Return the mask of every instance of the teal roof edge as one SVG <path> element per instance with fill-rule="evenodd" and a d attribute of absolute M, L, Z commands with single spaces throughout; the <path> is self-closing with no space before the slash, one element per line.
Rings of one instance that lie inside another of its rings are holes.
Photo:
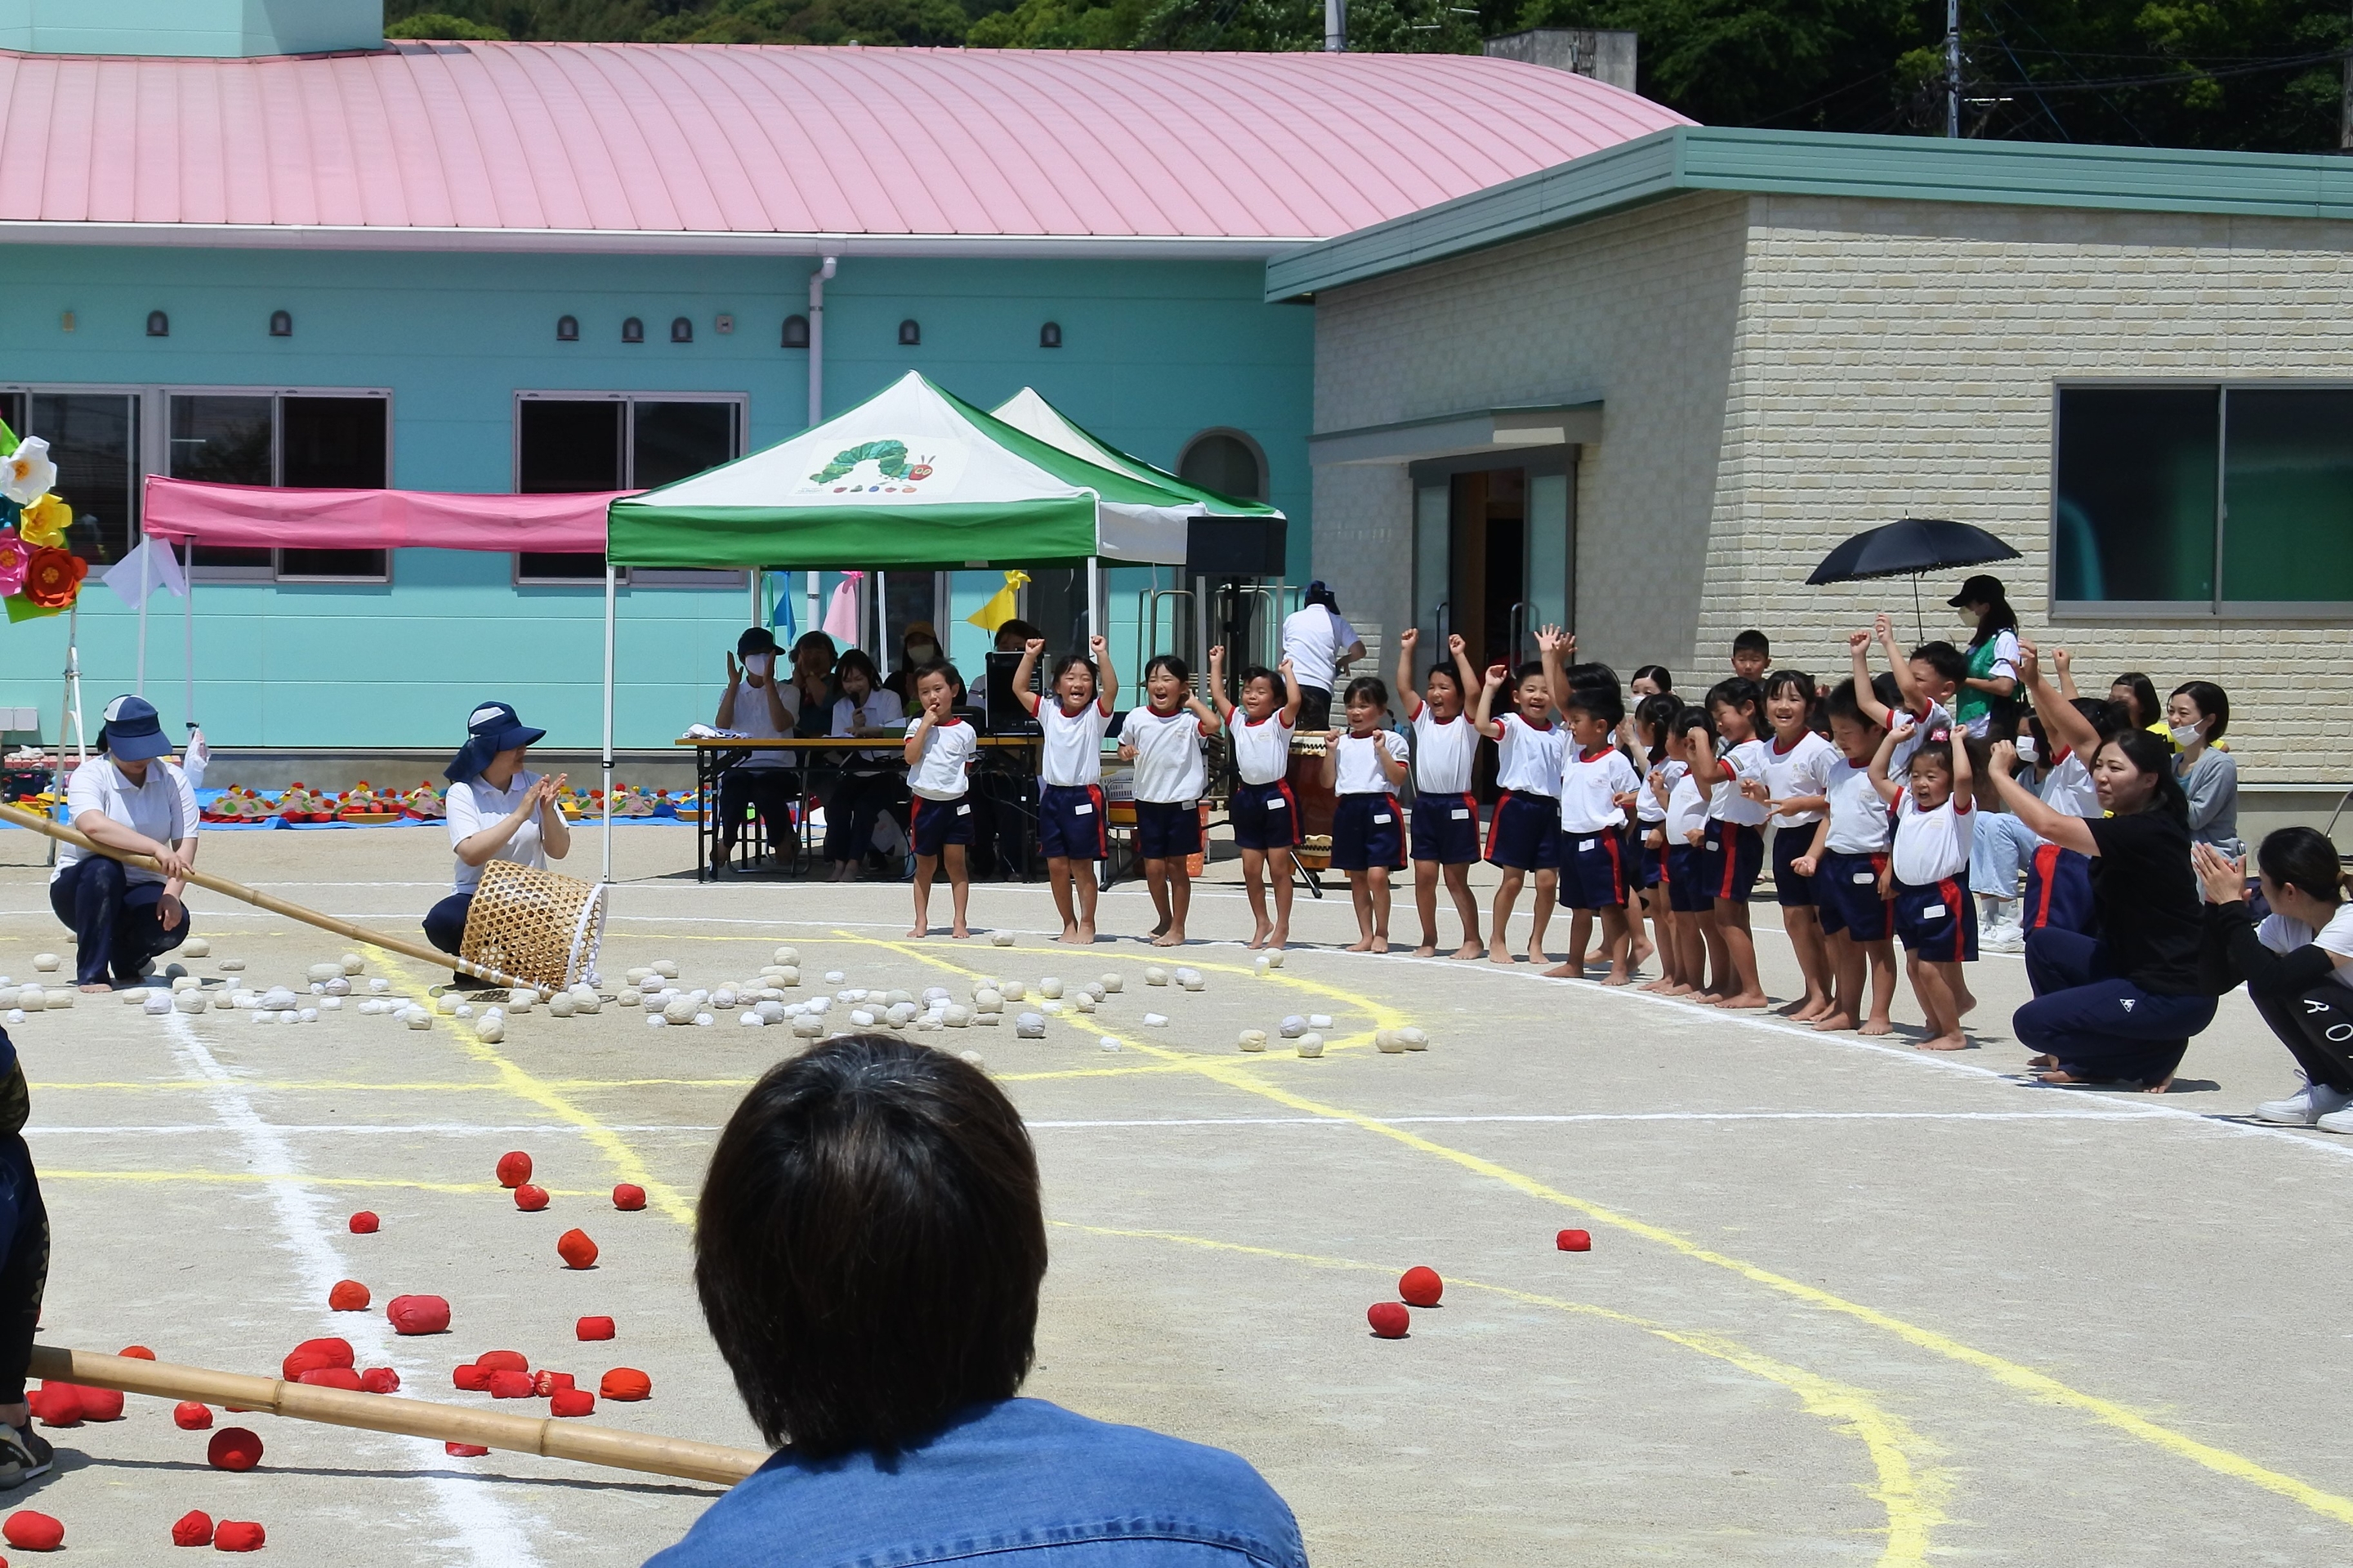
<path fill-rule="evenodd" d="M 2145 212 L 2353 219 L 2353 159 L 2326 154 L 2260 154 L 1680 126 L 1371 227 L 1278 255 L 1267 263 L 1265 295 L 1273 303 L 1493 247 L 1668 196 L 1694 191 L 1825 196 Z"/>

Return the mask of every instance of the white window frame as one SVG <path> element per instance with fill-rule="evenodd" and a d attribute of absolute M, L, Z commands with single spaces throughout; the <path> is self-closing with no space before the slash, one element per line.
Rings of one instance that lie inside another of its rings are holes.
<path fill-rule="evenodd" d="M 282 398 L 289 397 L 307 397 L 379 399 L 385 409 L 385 487 L 389 489 L 396 468 L 394 391 L 389 387 L 195 384 L 141 387 L 147 400 L 142 409 L 142 473 L 170 476 L 170 399 L 178 396 L 269 397 L 272 406 L 272 488 L 282 487 L 283 460 Z M 384 550 L 385 571 L 375 575 L 322 575 L 288 573 L 282 569 L 283 550 L 272 550 L 272 563 L 269 567 L 195 565 L 191 575 L 199 583 L 253 583 L 393 585 L 393 550 Z"/>
<path fill-rule="evenodd" d="M 618 402 L 623 408 L 621 489 L 635 490 L 635 406 L 644 402 L 729 404 L 735 409 L 734 454 L 728 461 L 738 461 L 748 450 L 750 398 L 749 392 L 675 391 L 664 389 L 526 388 L 514 391 L 510 423 L 512 490 L 521 492 L 521 408 L 525 401 Z M 746 591 L 750 579 L 746 571 L 631 567 L 621 567 L 617 576 L 621 586 Z M 511 556 L 511 583 L 517 588 L 603 590 L 600 579 L 561 577 L 526 577 L 522 571 L 522 552 Z"/>

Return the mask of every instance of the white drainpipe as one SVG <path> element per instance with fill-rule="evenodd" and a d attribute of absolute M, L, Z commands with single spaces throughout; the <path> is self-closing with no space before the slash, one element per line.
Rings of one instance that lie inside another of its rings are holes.
<path fill-rule="evenodd" d="M 827 254 L 820 267 L 808 276 L 808 317 L 809 330 L 807 401 L 807 423 L 812 428 L 822 421 L 824 367 L 824 293 L 826 282 L 836 275 L 838 258 Z M 820 574 L 813 570 L 806 575 L 807 615 L 804 630 L 815 630 L 820 622 Z"/>

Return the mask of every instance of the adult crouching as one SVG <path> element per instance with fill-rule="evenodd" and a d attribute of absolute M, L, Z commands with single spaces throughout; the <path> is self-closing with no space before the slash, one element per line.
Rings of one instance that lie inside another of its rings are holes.
<path fill-rule="evenodd" d="M 2230 980 L 2243 980 L 2259 1013 L 2295 1058 L 2306 1079 L 2304 1089 L 2285 1099 L 2263 1103 L 2253 1113 L 2261 1121 L 2353 1134 L 2353 907 L 2345 901 L 2345 871 L 2334 844 L 2316 830 L 2299 826 L 2275 831 L 2263 839 L 2256 857 L 2262 890 L 2270 913 L 2258 926 L 2245 900 L 2245 864 L 2202 842 L 2192 848 L 2196 869 L 2213 910 L 2214 932 L 2226 948 Z"/>
<path fill-rule="evenodd" d="M 76 933 L 79 988 L 90 993 L 138 983 L 154 958 L 183 944 L 190 929 L 182 895 L 198 848 L 199 815 L 188 779 L 167 757 L 173 749 L 153 706 L 136 695 L 121 695 L 108 704 L 99 741 L 102 753 L 79 766 L 69 785 L 69 815 L 73 826 L 100 847 L 153 857 L 159 869 L 128 866 L 110 855 L 63 844 L 48 887 L 53 912 Z"/>
<path fill-rule="evenodd" d="M 468 916 L 486 863 L 500 859 L 543 871 L 549 857 L 563 859 L 570 848 L 569 828 L 558 804 L 569 775 L 549 779 L 524 768 L 528 747 L 544 737 L 545 731 L 524 726 L 510 705 L 494 701 L 477 706 L 469 718 L 470 739 L 445 771 L 451 783 L 446 800 L 447 821 L 455 860 L 453 893 L 435 905 L 422 921 L 427 938 L 441 952 L 459 955 Z M 485 983 L 459 975 L 452 981 L 459 986 L 480 987 Z"/>

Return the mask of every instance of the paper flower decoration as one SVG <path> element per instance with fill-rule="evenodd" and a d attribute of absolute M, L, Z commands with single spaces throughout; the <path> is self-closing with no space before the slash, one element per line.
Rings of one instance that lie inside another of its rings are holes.
<path fill-rule="evenodd" d="M 31 561 L 32 550 L 14 529 L 0 529 L 0 598 L 14 595 L 22 590 Z"/>
<path fill-rule="evenodd" d="M 30 437 L 23 439 L 14 452 L 0 461 L 0 493 L 22 505 L 29 505 L 52 488 L 58 475 L 55 463 L 48 458 L 48 444 L 43 438 Z"/>
<path fill-rule="evenodd" d="M 88 567 L 84 560 L 63 550 L 52 547 L 35 547 L 22 590 L 30 602 L 44 609 L 59 609 L 73 604 Z"/>
<path fill-rule="evenodd" d="M 34 546 L 62 546 L 73 516 L 71 507 L 54 493 L 45 493 L 23 509 L 18 527 L 24 540 Z"/>

